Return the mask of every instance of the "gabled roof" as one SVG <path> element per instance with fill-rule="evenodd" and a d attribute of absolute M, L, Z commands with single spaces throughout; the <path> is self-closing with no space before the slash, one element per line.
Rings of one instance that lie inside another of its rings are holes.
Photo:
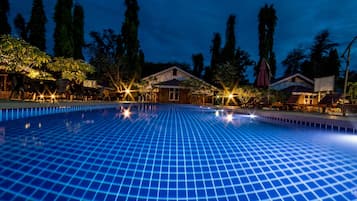
<path fill-rule="evenodd" d="M 159 86 L 164 88 L 167 87 L 181 87 L 183 82 L 182 80 L 172 79 L 173 80 L 169 80 L 162 82 L 154 84 L 155 86 Z"/>
<path fill-rule="evenodd" d="M 166 73 L 172 71 L 174 69 L 175 69 L 190 78 L 198 81 L 201 82 L 206 85 L 211 87 L 216 90 L 218 90 L 219 89 L 214 86 L 195 76 L 187 72 L 176 66 L 173 66 L 158 72 L 154 74 L 147 76 L 141 79 L 144 80 L 150 80 L 150 78 L 158 76 L 158 75 Z M 160 83 L 155 84 L 157 85 Z M 166 80 L 165 82 L 167 82 Z"/>
<path fill-rule="evenodd" d="M 291 78 L 295 77 L 299 77 L 312 85 L 314 84 L 314 81 L 299 73 L 298 73 L 285 77 L 283 77 L 279 79 L 270 85 L 271 86 L 273 86 L 281 83 L 291 79 Z"/>

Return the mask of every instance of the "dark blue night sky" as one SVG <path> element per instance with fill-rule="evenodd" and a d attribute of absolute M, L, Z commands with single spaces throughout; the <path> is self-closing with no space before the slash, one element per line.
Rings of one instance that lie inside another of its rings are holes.
<path fill-rule="evenodd" d="M 220 32 L 224 44 L 226 22 L 230 14 L 236 15 L 236 35 L 237 45 L 249 52 L 253 60 L 258 60 L 258 38 L 257 31 L 258 23 L 257 19 L 260 8 L 266 4 L 274 4 L 277 13 L 278 19 L 276 30 L 274 50 L 277 56 L 278 68 L 277 78 L 281 75 L 284 70 L 281 65 L 281 61 L 285 58 L 288 52 L 297 47 L 307 48 L 311 46 L 316 35 L 324 29 L 329 29 L 333 42 L 339 43 L 338 51 L 341 55 L 347 45 L 357 33 L 357 1 L 353 0 L 340 1 L 336 0 L 302 0 L 298 1 L 284 0 L 228 0 L 194 0 L 138 0 L 140 8 L 139 15 L 140 20 L 139 39 L 147 61 L 157 62 L 176 61 L 191 64 L 191 54 L 203 53 L 206 65 L 210 60 L 210 51 L 211 41 L 215 32 Z M 85 8 L 85 32 L 100 31 L 107 28 L 112 28 L 119 34 L 124 16 L 125 7 L 124 0 L 107 0 L 103 1 L 93 0 L 76 0 Z M 14 17 L 17 13 L 21 13 L 28 20 L 31 10 L 32 0 L 10 0 L 10 11 L 9 22 L 13 22 Z M 56 0 L 43 0 L 48 18 L 47 28 L 48 40 L 48 52 L 52 53 L 54 25 L 52 21 Z M 352 49 L 351 68 L 357 71 L 357 42 Z M 247 71 L 248 76 L 252 77 L 252 71 Z M 346 67 L 343 61 L 341 71 Z M 86 41 L 91 41 L 87 34 Z"/>

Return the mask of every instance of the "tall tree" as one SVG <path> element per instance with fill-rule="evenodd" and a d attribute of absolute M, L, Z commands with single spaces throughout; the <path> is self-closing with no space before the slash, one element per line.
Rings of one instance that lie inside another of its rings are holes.
<path fill-rule="evenodd" d="M 234 63 L 235 55 L 235 48 L 236 44 L 235 33 L 235 17 L 234 15 L 230 15 L 227 21 L 226 30 L 226 39 L 225 44 L 222 51 L 222 58 L 224 63 L 228 62 L 229 63 L 233 64 Z"/>
<path fill-rule="evenodd" d="M 266 5 L 262 8 L 260 10 L 258 17 L 259 25 L 258 23 L 259 45 L 259 58 L 260 56 L 259 62 L 259 64 L 264 57 L 267 60 L 269 64 L 271 69 L 271 73 L 273 78 L 275 77 L 276 69 L 276 62 L 275 55 L 273 51 L 274 37 L 275 28 L 277 21 L 276 11 L 275 10 L 273 5 L 268 6 L 270 5 L 264 4 Z M 254 71 L 254 75 L 257 76 L 259 71 L 259 65 L 256 65 Z"/>
<path fill-rule="evenodd" d="M 248 53 L 240 48 L 237 48 L 236 52 L 235 53 L 235 62 L 233 63 L 228 62 L 222 63 L 218 65 L 218 69 L 216 73 L 217 78 L 219 82 L 222 86 L 220 87 L 231 89 L 233 89 L 240 85 L 248 84 L 248 80 L 245 75 L 247 67 L 250 66 L 254 65 L 254 61 L 250 59 L 250 57 Z"/>
<path fill-rule="evenodd" d="M 238 74 L 237 69 L 237 67 L 229 63 L 222 63 L 218 65 L 218 70 L 215 74 L 217 81 L 219 85 L 225 89 L 225 88 L 232 89 L 238 84 L 237 81 Z"/>
<path fill-rule="evenodd" d="M 218 65 L 217 64 L 221 62 L 221 37 L 219 33 L 215 33 L 212 41 L 212 45 L 210 49 L 211 55 L 211 60 L 210 65 L 212 69 L 216 69 L 214 68 Z"/>
<path fill-rule="evenodd" d="M 142 58 L 139 56 L 144 54 L 140 52 L 140 46 L 138 38 L 138 33 L 139 23 L 138 14 L 139 8 L 138 4 L 136 0 L 125 0 L 125 4 L 127 8 L 125 12 L 125 19 L 121 29 L 121 33 L 123 45 L 124 55 L 127 59 L 127 63 L 124 68 L 124 72 L 125 74 L 123 78 L 128 80 L 133 79 L 140 79 L 141 75 L 142 68 L 141 64 Z"/>
<path fill-rule="evenodd" d="M 39 48 L 40 50 L 45 51 L 46 47 L 46 34 L 45 25 L 47 21 L 47 20 L 44 9 L 42 0 L 34 0 L 33 2 L 31 15 L 30 20 L 28 24 L 28 40 L 30 44 L 35 46 Z"/>
<path fill-rule="evenodd" d="M 8 22 L 8 16 L 7 16 L 10 9 L 10 6 L 8 0 L 1 0 L 0 3 L 0 35 L 6 34 L 10 34 L 11 32 L 11 27 Z"/>
<path fill-rule="evenodd" d="M 341 64 L 339 55 L 336 48 L 331 48 L 328 55 L 326 59 L 325 65 L 325 69 L 323 71 L 323 76 L 327 76 L 334 75 L 336 79 L 337 78 L 339 77 Z"/>
<path fill-rule="evenodd" d="M 308 75 L 309 77 L 314 78 L 320 77 L 324 76 L 324 72 L 327 70 L 323 68 L 326 63 L 326 60 L 328 56 L 331 49 L 336 47 L 338 44 L 331 41 L 329 37 L 329 32 L 328 30 L 324 30 L 316 36 L 314 42 L 313 46 L 311 47 L 310 62 L 311 60 L 312 75 Z"/>
<path fill-rule="evenodd" d="M 300 48 L 296 48 L 289 52 L 286 58 L 282 61 L 282 65 L 285 67 L 286 67 L 284 74 L 284 76 L 287 76 L 292 75 L 296 73 L 301 73 L 302 71 L 302 65 L 306 59 L 307 58 L 305 54 L 304 55 L 304 50 Z"/>
<path fill-rule="evenodd" d="M 56 26 L 55 24 L 54 39 L 54 52 L 55 56 L 72 57 L 73 57 L 74 53 L 73 31 L 72 14 L 71 10 L 72 12 L 73 1 L 71 0 L 57 0 L 57 3 L 55 7 L 54 19 Z"/>
<path fill-rule="evenodd" d="M 78 4 L 77 3 L 74 7 L 73 18 L 73 35 L 74 49 L 74 53 L 73 57 L 76 59 L 84 59 L 82 51 L 84 44 L 84 11 L 82 6 Z"/>
<path fill-rule="evenodd" d="M 117 34 L 111 29 L 105 29 L 102 33 L 96 32 L 91 32 L 90 35 L 93 40 L 89 45 L 89 49 L 91 54 L 90 63 L 97 68 L 96 69 L 95 79 L 101 81 L 104 86 L 110 86 L 115 87 L 119 91 L 122 89 L 120 84 L 121 80 L 121 75 L 122 59 L 120 55 L 122 50 L 121 49 L 121 36 Z M 110 80 L 110 82 L 107 81 Z"/>
<path fill-rule="evenodd" d="M 193 67 L 193 75 L 195 75 L 195 76 L 200 78 L 201 77 L 204 66 L 204 58 L 202 53 L 197 53 L 199 54 L 194 54 L 192 55 Z"/>
<path fill-rule="evenodd" d="M 248 66 L 250 66 L 254 65 L 254 61 L 250 59 L 250 57 L 249 53 L 245 51 L 238 47 L 235 54 L 236 72 L 237 70 L 236 77 L 237 75 L 235 83 L 241 85 L 245 85 L 249 83 L 249 81 L 246 76 L 246 70 Z"/>
<path fill-rule="evenodd" d="M 18 37 L 22 38 L 23 40 L 27 41 L 27 27 L 24 17 L 19 13 L 18 13 L 15 18 L 14 21 L 15 29 L 17 33 Z"/>
<path fill-rule="evenodd" d="M 215 74 L 217 73 L 218 65 L 221 61 L 221 37 L 219 33 L 214 33 L 213 39 L 212 40 L 212 44 L 210 48 L 211 56 L 210 66 L 205 68 L 204 80 L 212 84 L 216 83 L 215 82 Z"/>

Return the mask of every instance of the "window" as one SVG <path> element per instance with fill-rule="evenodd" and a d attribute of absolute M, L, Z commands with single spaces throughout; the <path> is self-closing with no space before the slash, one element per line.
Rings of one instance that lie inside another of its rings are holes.
<path fill-rule="evenodd" d="M 313 103 L 314 98 L 316 98 L 316 96 L 314 95 L 305 95 L 304 102 L 305 104 L 309 104 L 312 105 Z"/>
<path fill-rule="evenodd" d="M 173 76 L 177 76 L 177 69 L 173 69 Z"/>
<path fill-rule="evenodd" d="M 179 89 L 175 88 L 170 88 L 169 91 L 169 101 L 178 101 L 179 99 Z"/>

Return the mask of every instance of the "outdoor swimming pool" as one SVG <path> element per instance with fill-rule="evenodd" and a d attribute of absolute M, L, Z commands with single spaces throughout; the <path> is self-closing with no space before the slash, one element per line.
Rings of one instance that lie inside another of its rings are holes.
<path fill-rule="evenodd" d="M 119 105 L 115 108 L 110 108 L 50 115 L 0 122 L 0 200 L 185 200 L 344 200 L 357 200 L 357 135 L 337 134 L 302 128 L 282 127 L 261 122 L 249 115 L 230 115 L 223 111 L 217 111 L 213 109 L 186 105 L 164 105 L 137 104 L 133 105 Z"/>

